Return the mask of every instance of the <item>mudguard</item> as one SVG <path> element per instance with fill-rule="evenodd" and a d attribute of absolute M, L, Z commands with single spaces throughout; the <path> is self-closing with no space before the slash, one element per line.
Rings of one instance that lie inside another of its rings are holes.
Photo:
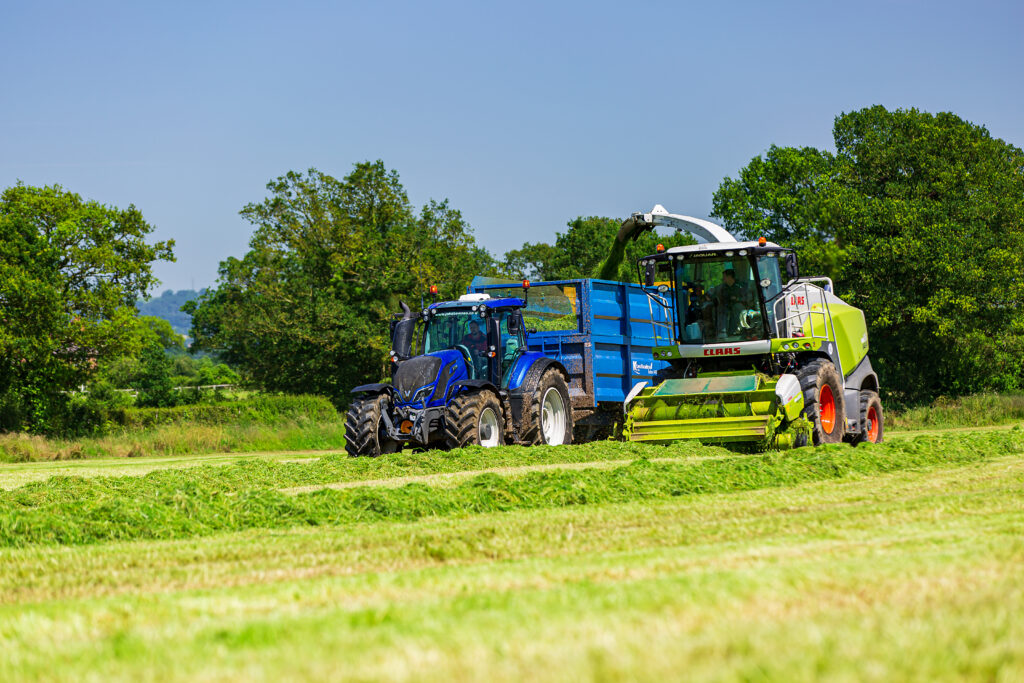
<path fill-rule="evenodd" d="M 351 394 L 360 394 L 364 393 L 371 394 L 377 394 L 385 392 L 390 394 L 394 392 L 394 388 L 391 384 L 383 383 L 376 383 L 357 386 L 351 390 Z"/>
<path fill-rule="evenodd" d="M 491 382 L 487 380 L 475 379 L 463 379 L 450 384 L 447 390 L 447 399 L 449 399 L 457 393 L 461 388 L 478 390 L 487 389 L 493 391 L 496 395 L 500 395 L 499 388 Z"/>
<path fill-rule="evenodd" d="M 863 426 L 859 424 L 860 418 L 860 392 L 867 390 L 878 391 L 878 378 L 871 365 L 869 357 L 865 356 L 862 360 L 845 379 L 845 389 L 844 393 L 848 430 L 852 432 L 858 432 Z"/>
<path fill-rule="evenodd" d="M 532 400 L 540 380 L 545 371 L 552 367 L 562 372 L 568 382 L 568 373 L 563 365 L 554 359 L 537 354 L 523 354 L 536 356 L 521 375 L 522 381 L 513 389 L 510 381 L 509 401 L 513 419 L 518 428 L 525 410 L 529 408 L 527 402 Z"/>

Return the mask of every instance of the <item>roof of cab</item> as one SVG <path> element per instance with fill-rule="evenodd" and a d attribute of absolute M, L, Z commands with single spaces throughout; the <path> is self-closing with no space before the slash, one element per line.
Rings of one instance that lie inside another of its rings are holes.
<path fill-rule="evenodd" d="M 437 302 L 433 303 L 428 306 L 428 310 L 441 309 L 465 309 L 470 310 L 475 306 L 483 305 L 490 309 L 494 309 L 512 307 L 522 307 L 526 304 L 523 299 L 512 297 L 506 298 L 489 298 L 481 300 L 455 301 Z"/>
<path fill-rule="evenodd" d="M 704 243 L 699 244 L 673 247 L 667 249 L 665 253 L 674 254 L 684 254 L 711 251 L 715 252 L 731 250 L 748 249 L 784 249 L 779 245 L 769 241 L 761 246 L 757 240 L 752 241 L 738 242 L 726 242 Z"/>

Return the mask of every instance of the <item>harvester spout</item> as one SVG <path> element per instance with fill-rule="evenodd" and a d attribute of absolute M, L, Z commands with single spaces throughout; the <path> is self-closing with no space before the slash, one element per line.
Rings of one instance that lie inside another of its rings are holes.
<path fill-rule="evenodd" d="M 608 256 L 601 264 L 597 277 L 600 279 L 613 280 L 617 279 L 619 268 L 625 255 L 626 246 L 629 240 L 635 241 L 642 234 L 659 226 L 672 228 L 677 232 L 685 232 L 693 235 L 703 242 L 735 242 L 735 238 L 721 226 L 710 221 L 682 215 L 669 213 L 660 203 L 647 213 L 635 212 L 622 223 Z"/>

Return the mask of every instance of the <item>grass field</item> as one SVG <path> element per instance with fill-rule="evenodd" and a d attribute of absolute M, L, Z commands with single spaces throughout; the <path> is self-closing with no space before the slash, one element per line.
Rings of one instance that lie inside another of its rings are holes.
<path fill-rule="evenodd" d="M 1024 674 L 1024 485 L 1024 430 L 1020 428 L 902 434 L 883 446 L 811 448 L 775 454 L 739 455 L 690 443 L 666 448 L 607 443 L 558 448 L 509 448 L 352 459 L 335 454 L 287 453 L 5 464 L 0 471 L 0 679 L 82 679 L 623 680 L 1022 680 Z"/>

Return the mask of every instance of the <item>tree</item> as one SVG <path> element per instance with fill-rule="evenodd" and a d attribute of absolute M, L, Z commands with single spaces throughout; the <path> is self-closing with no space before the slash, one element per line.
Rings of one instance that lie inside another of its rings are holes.
<path fill-rule="evenodd" d="M 883 381 L 896 396 L 913 401 L 941 394 L 1024 387 L 1024 152 L 950 113 L 931 115 L 913 109 L 891 111 L 879 106 L 837 116 L 834 127 L 835 155 L 811 149 L 771 148 L 765 157 L 754 158 L 735 180 L 725 179 L 714 196 L 714 211 L 731 229 L 751 237 L 759 235 L 802 249 L 802 271 L 832 275 L 840 295 L 864 310 L 871 329 L 872 357 Z"/>
<path fill-rule="evenodd" d="M 185 308 L 193 317 L 194 348 L 215 350 L 225 362 L 242 370 L 258 385 L 273 390 L 327 395 L 340 404 L 347 402 L 349 390 L 356 384 L 380 379 L 390 344 L 388 322 L 402 299 L 417 307 L 422 294 L 434 283 L 447 298 L 463 293 L 472 275 L 492 268 L 491 256 L 478 247 L 462 215 L 446 202 L 431 201 L 417 213 L 411 205 L 397 174 L 380 161 L 359 163 L 342 181 L 311 168 L 306 174 L 290 172 L 266 185 L 270 195 L 262 202 L 246 205 L 240 214 L 255 226 L 248 253 L 240 259 L 230 258 L 220 264 L 218 284 Z"/>
<path fill-rule="evenodd" d="M 145 240 L 153 229 L 134 206 L 120 209 L 85 200 L 59 186 L 35 187 L 18 184 L 0 194 L 0 428 L 39 431 L 66 431 L 78 428 L 68 420 L 69 392 L 90 381 L 100 361 L 129 353 L 137 341 L 134 302 L 157 282 L 151 270 L 155 260 L 173 260 L 173 241 L 150 243 Z"/>
<path fill-rule="evenodd" d="M 613 249 L 616 236 L 623 222 L 619 219 L 592 216 L 579 217 L 567 223 L 568 231 L 556 233 L 555 244 L 537 243 L 525 243 L 521 249 L 507 252 L 500 268 L 505 276 L 516 279 L 527 278 L 542 280 L 552 280 L 597 277 L 603 263 Z M 686 234 L 658 235 L 649 231 L 627 245 L 615 279 L 628 282 L 637 281 L 636 261 L 641 257 L 655 252 L 657 244 L 661 243 L 668 247 L 695 243 L 693 238 Z"/>

